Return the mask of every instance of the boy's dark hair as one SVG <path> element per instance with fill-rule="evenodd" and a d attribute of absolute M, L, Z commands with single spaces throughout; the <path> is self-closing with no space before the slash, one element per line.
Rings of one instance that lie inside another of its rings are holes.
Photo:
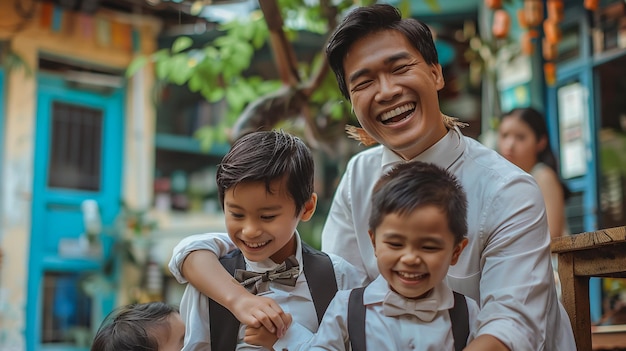
<path fill-rule="evenodd" d="M 159 347 L 156 335 L 164 331 L 160 328 L 165 328 L 169 333 L 170 329 L 168 318 L 172 313 L 178 313 L 178 308 L 162 302 L 151 302 L 142 304 L 132 304 L 120 307 L 111 312 L 105 319 L 97 332 L 91 347 L 90 351 L 158 351 Z"/>
<path fill-rule="evenodd" d="M 350 12 L 338 26 L 329 39 L 326 51 L 329 64 L 335 74 L 340 90 L 345 98 L 349 100 L 349 94 L 346 83 L 343 62 L 350 47 L 358 40 L 372 33 L 387 30 L 396 30 L 405 36 L 415 49 L 419 51 L 427 64 L 438 64 L 438 56 L 430 29 L 424 23 L 412 18 L 402 19 L 401 14 L 395 7 L 387 4 L 375 4 L 370 6 L 360 7 Z"/>
<path fill-rule="evenodd" d="M 223 210 L 225 192 L 240 183 L 245 182 L 261 181 L 265 183 L 267 192 L 271 192 L 270 182 L 284 178 L 289 195 L 295 202 L 296 216 L 312 196 L 314 188 L 314 162 L 311 152 L 301 139 L 282 131 L 259 131 L 247 134 L 235 141 L 230 150 L 223 158 L 217 169 L 216 179 L 217 183 L 219 200 Z"/>
<path fill-rule="evenodd" d="M 374 186 L 372 198 L 372 207 L 369 222 L 369 227 L 372 232 L 381 224 L 385 216 L 392 213 L 402 215 L 410 213 L 421 206 L 434 205 L 445 212 L 450 230 L 455 235 L 455 244 L 459 243 L 465 236 L 467 232 L 467 200 L 465 192 L 456 178 L 449 172 L 433 164 L 415 161 L 399 164 L 382 176 Z"/>

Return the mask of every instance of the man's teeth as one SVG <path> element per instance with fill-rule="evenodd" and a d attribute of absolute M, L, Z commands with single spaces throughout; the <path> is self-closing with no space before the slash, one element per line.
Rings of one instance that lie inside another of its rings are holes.
<path fill-rule="evenodd" d="M 386 112 L 381 115 L 381 119 L 383 122 L 387 120 L 397 116 L 407 111 L 411 110 L 415 108 L 415 104 L 414 103 L 410 103 L 396 108 L 390 111 Z"/>
<path fill-rule="evenodd" d="M 246 246 L 253 248 L 258 248 L 263 246 L 267 244 L 270 241 L 266 241 L 264 242 L 255 243 L 249 242 L 243 242 L 247 245 Z"/>
<path fill-rule="evenodd" d="M 397 272 L 398 274 L 404 278 L 411 279 L 416 279 L 425 276 L 425 274 L 419 273 L 400 272 Z"/>

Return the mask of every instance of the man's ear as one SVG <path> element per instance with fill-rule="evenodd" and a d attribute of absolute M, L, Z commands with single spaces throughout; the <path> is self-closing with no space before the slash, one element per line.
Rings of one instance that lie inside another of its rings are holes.
<path fill-rule="evenodd" d="M 469 239 L 465 238 L 455 246 L 450 264 L 451 265 L 455 265 L 458 261 L 460 255 L 468 243 L 468 240 Z"/>
<path fill-rule="evenodd" d="M 315 211 L 318 197 L 316 193 L 312 193 L 312 195 L 310 199 L 304 204 L 304 207 L 302 211 L 302 215 L 300 220 L 305 222 L 311 219 L 311 218 Z"/>
<path fill-rule="evenodd" d="M 440 64 L 432 64 L 431 67 L 431 72 L 433 75 L 435 85 L 438 91 L 442 89 L 445 85 L 445 82 L 442 71 L 442 68 Z"/>

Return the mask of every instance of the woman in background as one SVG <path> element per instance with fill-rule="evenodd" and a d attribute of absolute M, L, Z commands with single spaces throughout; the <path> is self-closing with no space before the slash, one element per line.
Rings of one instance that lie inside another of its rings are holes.
<path fill-rule="evenodd" d="M 550 234 L 552 238 L 558 237 L 569 234 L 565 217 L 565 202 L 571 193 L 559 177 L 556 158 L 550 147 L 545 120 L 541 113 L 532 108 L 516 108 L 502 116 L 498 130 L 498 150 L 505 158 L 533 176 L 540 188 L 544 198 L 548 220 Z"/>

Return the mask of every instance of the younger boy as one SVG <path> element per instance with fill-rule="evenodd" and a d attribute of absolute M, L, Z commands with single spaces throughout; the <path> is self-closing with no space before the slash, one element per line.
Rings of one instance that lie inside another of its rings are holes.
<path fill-rule="evenodd" d="M 98 330 L 91 347 L 91 351 L 180 351 L 183 345 L 185 326 L 177 309 L 171 305 L 161 302 L 151 302 L 142 304 L 133 304 L 119 307 L 107 316 Z"/>
<path fill-rule="evenodd" d="M 443 169 L 432 164 L 415 161 L 398 165 L 380 179 L 374 187 L 372 195 L 372 207 L 369 223 L 369 233 L 374 249 L 380 275 L 365 288 L 358 288 L 351 291 L 339 291 L 331 303 L 315 336 L 308 343 L 287 350 L 306 349 L 345 350 L 345 341 L 350 340 L 353 351 L 378 350 L 462 350 L 473 337 L 478 307 L 475 301 L 453 292 L 447 285 L 445 280 L 449 266 L 455 264 L 467 243 L 467 201 L 465 193 L 456 178 Z M 265 330 L 250 328 L 247 333 L 247 341 L 266 345 L 277 338 Z M 301 341 L 312 337 L 293 324 L 286 335 L 293 338 L 297 332 Z M 277 350 L 287 349 L 279 339 L 273 347 Z"/>
<path fill-rule="evenodd" d="M 314 176 L 314 163 L 310 151 L 299 138 L 280 131 L 262 131 L 248 134 L 237 140 L 218 166 L 216 177 L 219 197 L 225 216 L 225 222 L 228 233 L 221 236 L 222 240 L 195 241 L 190 250 L 212 248 L 222 253 L 230 252 L 221 262 L 249 291 L 269 298 L 284 311 L 292 314 L 293 320 L 311 332 L 316 332 L 322 317 L 337 289 L 348 289 L 363 285 L 366 277 L 338 256 L 329 256 L 310 247 L 301 241 L 296 229 L 299 221 L 308 221 L 312 216 L 316 207 L 317 195 L 313 192 Z M 181 312 L 188 327 L 184 350 L 237 350 L 251 347 L 242 342 L 246 328 L 227 310 L 201 293 L 193 285 L 187 285 L 181 304 Z M 181 283 L 186 281 L 171 263 L 170 268 Z M 216 280 L 215 272 L 205 272 L 206 276 Z M 287 345 L 291 342 L 288 338 L 282 338 Z M 274 272 L 280 268 L 285 268 L 284 272 Z M 208 234 L 207 238 L 215 238 L 214 234 Z"/>

